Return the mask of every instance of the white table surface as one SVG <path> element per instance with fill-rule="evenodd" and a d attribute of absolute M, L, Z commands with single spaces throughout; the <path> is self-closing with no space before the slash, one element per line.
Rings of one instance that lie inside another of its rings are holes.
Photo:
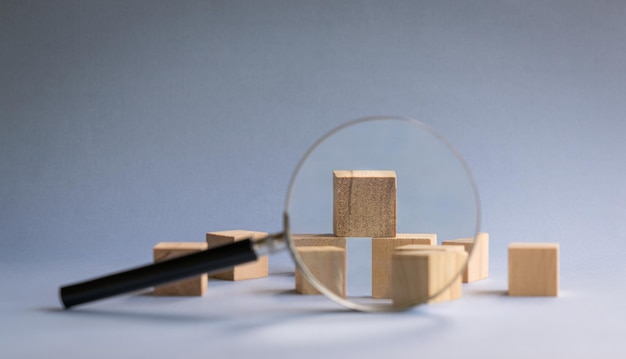
<path fill-rule="evenodd" d="M 154 297 L 147 294 L 134 294 L 85 305 L 69 311 L 62 310 L 57 297 L 58 285 L 83 277 L 79 267 L 56 267 L 23 268 L 13 266 L 4 270 L 1 283 L 3 294 L 0 304 L 0 346 L 5 358 L 128 358 L 147 357 L 154 358 L 261 357 L 284 358 L 355 357 L 408 356 L 490 358 L 620 357 L 626 353 L 626 343 L 622 338 L 626 328 L 625 292 L 623 284 L 595 274 L 583 275 L 584 271 L 564 273 L 561 278 L 561 290 L 558 298 L 545 297 L 527 298 L 506 296 L 506 272 L 495 267 L 489 279 L 465 285 L 463 298 L 457 301 L 421 306 L 407 312 L 387 314 L 350 312 L 321 296 L 300 296 L 293 292 L 293 275 L 281 270 L 263 279 L 235 282 L 210 280 L 207 296 L 194 298 Z M 82 273 L 92 275 L 93 265 L 84 265 Z"/>

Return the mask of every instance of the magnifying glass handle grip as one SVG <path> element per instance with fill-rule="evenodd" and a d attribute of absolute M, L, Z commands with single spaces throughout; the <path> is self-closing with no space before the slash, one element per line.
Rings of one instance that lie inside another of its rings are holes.
<path fill-rule="evenodd" d="M 258 256 L 251 239 L 246 239 L 226 245 L 156 263 L 78 283 L 65 286 L 60 288 L 60 299 L 66 309 L 82 304 L 170 282 L 205 273 L 213 273 L 237 265 L 257 260 Z"/>

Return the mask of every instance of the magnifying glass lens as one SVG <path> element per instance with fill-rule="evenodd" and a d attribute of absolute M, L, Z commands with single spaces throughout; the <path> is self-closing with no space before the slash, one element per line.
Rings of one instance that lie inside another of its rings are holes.
<path fill-rule="evenodd" d="M 378 117 L 355 120 L 330 132 L 317 141 L 302 158 L 291 179 L 286 202 L 286 233 L 288 244 L 296 263 L 296 290 L 304 295 L 321 293 L 350 308 L 367 311 L 382 311 L 401 310 L 422 303 L 454 299 L 460 295 L 461 276 L 469 256 L 462 246 L 442 246 L 442 241 L 464 238 L 466 243 L 473 243 L 479 231 L 479 203 L 476 187 L 466 164 L 454 149 L 439 135 L 422 123 L 411 119 L 391 117 Z"/>

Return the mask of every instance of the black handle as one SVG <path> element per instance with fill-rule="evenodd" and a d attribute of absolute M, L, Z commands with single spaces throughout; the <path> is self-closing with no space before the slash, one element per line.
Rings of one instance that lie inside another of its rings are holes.
<path fill-rule="evenodd" d="M 170 282 L 205 273 L 210 273 L 248 262 L 254 261 L 258 259 L 251 239 L 245 239 L 237 242 L 168 260 L 105 276 L 87 281 L 66 286 L 60 288 L 60 298 L 65 308 L 69 308 L 77 305 Z"/>

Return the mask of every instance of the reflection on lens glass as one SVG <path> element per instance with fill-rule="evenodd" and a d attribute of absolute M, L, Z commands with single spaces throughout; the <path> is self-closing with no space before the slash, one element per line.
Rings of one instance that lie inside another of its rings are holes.
<path fill-rule="evenodd" d="M 452 300 L 460 295 L 461 274 L 469 256 L 462 245 L 441 245 L 446 241 L 466 238 L 471 244 L 478 233 L 479 213 L 478 198 L 474 183 L 465 163 L 448 144 L 424 125 L 414 120 L 387 117 L 361 119 L 336 129 L 319 140 L 306 154 L 293 175 L 286 204 L 289 246 L 299 267 L 296 271 L 296 292 L 303 294 L 324 294 L 348 307 L 361 310 L 400 310 L 420 303 Z"/>

